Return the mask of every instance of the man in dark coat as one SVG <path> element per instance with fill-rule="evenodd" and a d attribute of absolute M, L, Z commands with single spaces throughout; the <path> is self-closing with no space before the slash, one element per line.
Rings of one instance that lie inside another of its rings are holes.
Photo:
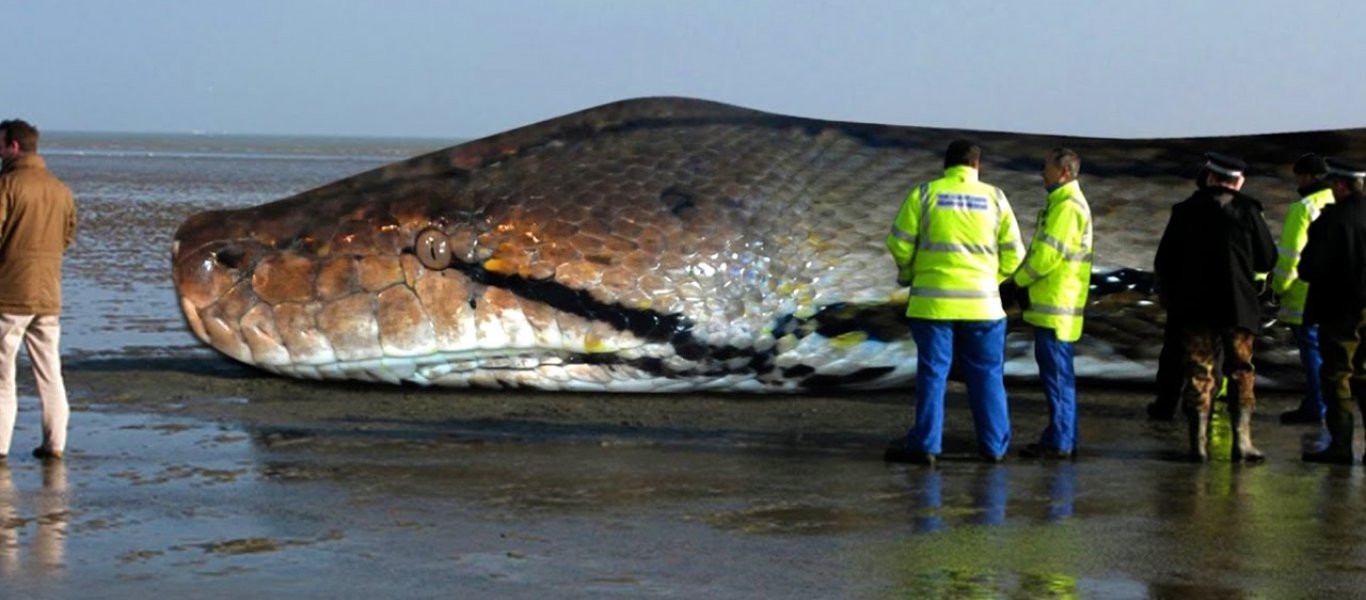
<path fill-rule="evenodd" d="M 1324 449 L 1302 455 L 1304 461 L 1351 465 L 1354 461 L 1352 442 L 1354 425 L 1353 398 L 1366 410 L 1366 345 L 1360 344 L 1366 332 L 1366 195 L 1366 166 L 1335 159 L 1326 159 L 1327 175 L 1335 199 L 1311 225 L 1298 269 L 1301 279 L 1309 283 L 1305 321 L 1318 325 L 1322 363 L 1320 372 L 1322 392 L 1326 406 L 1325 422 L 1332 440 Z"/>
<path fill-rule="evenodd" d="M 1173 421 L 1178 408 L 1185 377 L 1184 352 L 1182 335 L 1183 329 L 1169 313 L 1164 324 L 1163 343 L 1160 353 L 1155 378 L 1157 392 L 1155 400 L 1146 406 L 1148 418 L 1155 421 Z M 1193 178 L 1198 189 L 1205 189 L 1208 171 L 1203 165 Z"/>
<path fill-rule="evenodd" d="M 1262 204 L 1241 191 L 1247 164 L 1236 158 L 1208 152 L 1206 186 L 1174 207 L 1155 256 L 1155 269 L 1168 317 L 1182 328 L 1186 375 L 1182 392 L 1183 405 L 1190 422 L 1190 455 L 1196 461 L 1208 460 L 1208 433 L 1213 397 L 1217 391 L 1216 366 L 1229 378 L 1229 404 L 1234 436 L 1232 460 L 1259 461 L 1264 457 L 1251 440 L 1251 416 L 1255 407 L 1253 353 L 1253 342 L 1261 324 L 1258 273 L 1271 271 L 1276 259 L 1275 243 L 1262 216 Z"/>

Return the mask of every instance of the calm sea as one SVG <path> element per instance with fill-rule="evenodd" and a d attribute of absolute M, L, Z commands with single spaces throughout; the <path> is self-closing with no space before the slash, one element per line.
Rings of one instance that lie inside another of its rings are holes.
<path fill-rule="evenodd" d="M 254 205 L 286 197 L 350 175 L 457 143 L 461 140 L 426 139 L 45 132 L 41 149 L 50 169 L 74 190 L 80 219 L 77 239 L 64 265 L 63 353 L 80 355 L 133 354 L 166 355 L 204 351 L 185 326 L 175 299 L 169 268 L 169 248 L 174 231 L 186 217 L 201 210 Z"/>

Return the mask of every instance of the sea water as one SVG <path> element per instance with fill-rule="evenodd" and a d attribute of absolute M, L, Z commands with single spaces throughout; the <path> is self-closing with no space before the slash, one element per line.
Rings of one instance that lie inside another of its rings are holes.
<path fill-rule="evenodd" d="M 201 346 L 185 325 L 176 301 L 170 270 L 170 244 L 175 231 L 187 217 L 203 210 L 252 206 L 285 197 L 392 162 L 454 144 L 460 140 L 380 138 L 52 132 L 44 134 L 40 150 L 52 172 L 71 187 L 76 198 L 79 223 L 76 240 L 64 259 L 63 353 L 83 355 L 117 353 L 162 354 L 200 351 Z"/>

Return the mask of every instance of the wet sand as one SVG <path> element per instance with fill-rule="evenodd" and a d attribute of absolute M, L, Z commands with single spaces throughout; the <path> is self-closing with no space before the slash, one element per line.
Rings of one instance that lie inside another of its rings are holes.
<path fill-rule="evenodd" d="M 1267 395 L 1256 428 L 1267 465 L 1184 464 L 1181 424 L 1153 424 L 1142 419 L 1146 390 L 1085 388 L 1081 406 L 1082 458 L 1073 464 L 1011 460 L 997 467 L 973 462 L 969 419 L 960 388 L 950 395 L 945 459 L 937 470 L 882 463 L 884 440 L 901 432 L 912 414 L 908 392 L 896 391 L 836 396 L 661 396 L 554 394 L 317 385 L 265 376 L 208 355 L 175 358 L 75 358 L 67 365 L 75 409 L 70 457 L 48 467 L 18 452 L 37 442 L 32 390 L 24 388 L 14 454 L 0 478 L 0 577 L 7 596 L 132 598 L 148 595 L 354 597 L 1070 597 L 1301 597 L 1353 592 L 1366 583 L 1363 550 L 1364 469 L 1303 465 L 1296 457 L 1315 432 L 1274 424 L 1274 414 L 1295 400 L 1286 394 Z M 1017 447 L 1042 429 L 1044 410 L 1038 389 L 1019 381 L 1010 386 Z"/>
<path fill-rule="evenodd" d="M 13 455 L 0 480 L 0 597 L 546 597 L 994 597 L 1218 598 L 1352 595 L 1366 583 L 1362 512 L 1366 501 L 1366 470 L 1302 465 L 1296 457 L 1313 430 L 1275 425 L 1275 414 L 1295 402 L 1287 393 L 1266 396 L 1256 428 L 1268 465 L 1183 464 L 1181 424 L 1150 424 L 1143 418 L 1147 389 L 1091 386 L 1082 391 L 1083 458 L 1072 464 L 1012 461 L 997 467 L 952 458 L 933 470 L 882 463 L 884 441 L 902 432 L 913 414 L 908 390 L 827 396 L 612 396 L 325 385 L 261 376 L 194 345 L 171 294 L 166 260 L 171 232 L 192 211 L 264 202 L 382 164 L 388 159 L 290 160 L 144 152 L 86 154 L 84 141 L 48 163 L 75 188 L 82 210 L 81 234 L 67 261 L 63 349 L 75 413 L 69 460 L 49 469 L 25 454 L 38 439 L 36 404 L 27 371 L 21 371 L 21 411 Z M 1129 157 L 1093 144 L 1084 148 L 1098 217 L 1118 228 L 1098 240 L 1107 265 L 1146 267 L 1168 206 L 1190 191 L 1183 170 L 1208 146 L 1203 140 L 1136 175 L 1123 175 Z M 989 178 L 1008 188 L 1027 232 L 1040 202 L 1033 148 L 995 136 Z M 1037 388 L 1011 384 L 1017 447 L 1041 430 L 1045 411 Z M 1160 326 L 1138 313 L 1113 322 L 1144 365 L 1154 359 Z M 1276 227 L 1291 188 L 1266 157 L 1254 186 Z M 972 456 L 970 423 L 960 389 L 950 398 L 947 450 L 961 457 Z M 1264 375 L 1294 367 L 1294 355 L 1282 338 L 1261 346 L 1277 359 L 1258 362 Z M 1311 141 L 1281 146 L 1330 151 L 1334 146 Z M 1093 319 L 1087 332 L 1105 333 L 1106 320 Z"/>

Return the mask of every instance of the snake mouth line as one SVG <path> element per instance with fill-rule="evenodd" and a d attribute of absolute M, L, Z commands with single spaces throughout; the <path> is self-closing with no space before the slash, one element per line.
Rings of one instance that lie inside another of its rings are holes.
<path fill-rule="evenodd" d="M 789 391 L 826 387 L 879 387 L 907 383 L 918 360 L 904 315 L 906 299 L 880 241 L 907 182 L 936 172 L 937 148 L 949 130 L 810 120 L 683 98 L 646 98 L 604 105 L 398 162 L 258 206 L 198 213 L 181 225 L 172 247 L 177 293 L 196 336 L 232 358 L 277 372 L 328 378 L 394 379 L 370 373 L 392 365 L 400 380 L 449 385 L 519 384 L 561 390 L 558 376 L 635 378 L 666 384 L 643 391 L 710 389 Z M 1151 264 L 1142 247 L 1162 206 L 1153 193 L 1181 182 L 1182 153 L 1207 141 L 1070 139 L 1082 153 L 1096 155 L 1091 181 L 1100 196 L 1115 197 L 1114 211 L 1096 230 L 1097 255 L 1114 266 Z M 1110 366 L 1136 370 L 1151 365 L 1164 320 L 1148 272 L 1095 270 L 1079 352 L 1091 373 L 1114 379 Z M 982 132 L 1006 189 L 1036 188 L 1035 148 L 1057 143 L 1054 137 Z M 1258 138 L 1277 148 L 1306 139 Z"/>
<path fill-rule="evenodd" d="M 644 309 L 634 309 L 597 300 L 589 291 L 570 287 L 552 279 L 536 279 L 489 270 L 479 263 L 439 257 L 423 260 L 420 255 L 432 244 L 423 233 L 409 252 L 416 252 L 427 266 L 455 269 L 474 283 L 500 288 L 527 300 L 542 303 L 557 310 L 607 324 L 619 331 L 628 332 L 645 341 L 671 345 L 674 355 L 698 363 L 695 368 L 671 371 L 660 358 L 625 358 L 609 353 L 565 354 L 558 357 L 559 364 L 630 368 L 652 376 L 673 378 L 684 377 L 766 376 L 780 375 L 782 379 L 799 381 L 802 388 L 813 389 L 830 388 L 874 381 L 894 371 L 895 367 L 870 367 L 843 374 L 820 374 L 814 366 L 799 364 L 779 370 L 775 365 L 780 339 L 787 337 L 799 339 L 814 333 L 831 338 L 852 337 L 887 342 L 907 338 L 909 331 L 897 305 L 853 306 L 842 303 L 826 307 L 810 317 L 802 319 L 789 314 L 778 318 L 769 329 L 768 343 L 761 339 L 751 346 L 711 345 L 700 341 L 693 331 L 693 322 L 678 314 L 666 314 Z"/>

